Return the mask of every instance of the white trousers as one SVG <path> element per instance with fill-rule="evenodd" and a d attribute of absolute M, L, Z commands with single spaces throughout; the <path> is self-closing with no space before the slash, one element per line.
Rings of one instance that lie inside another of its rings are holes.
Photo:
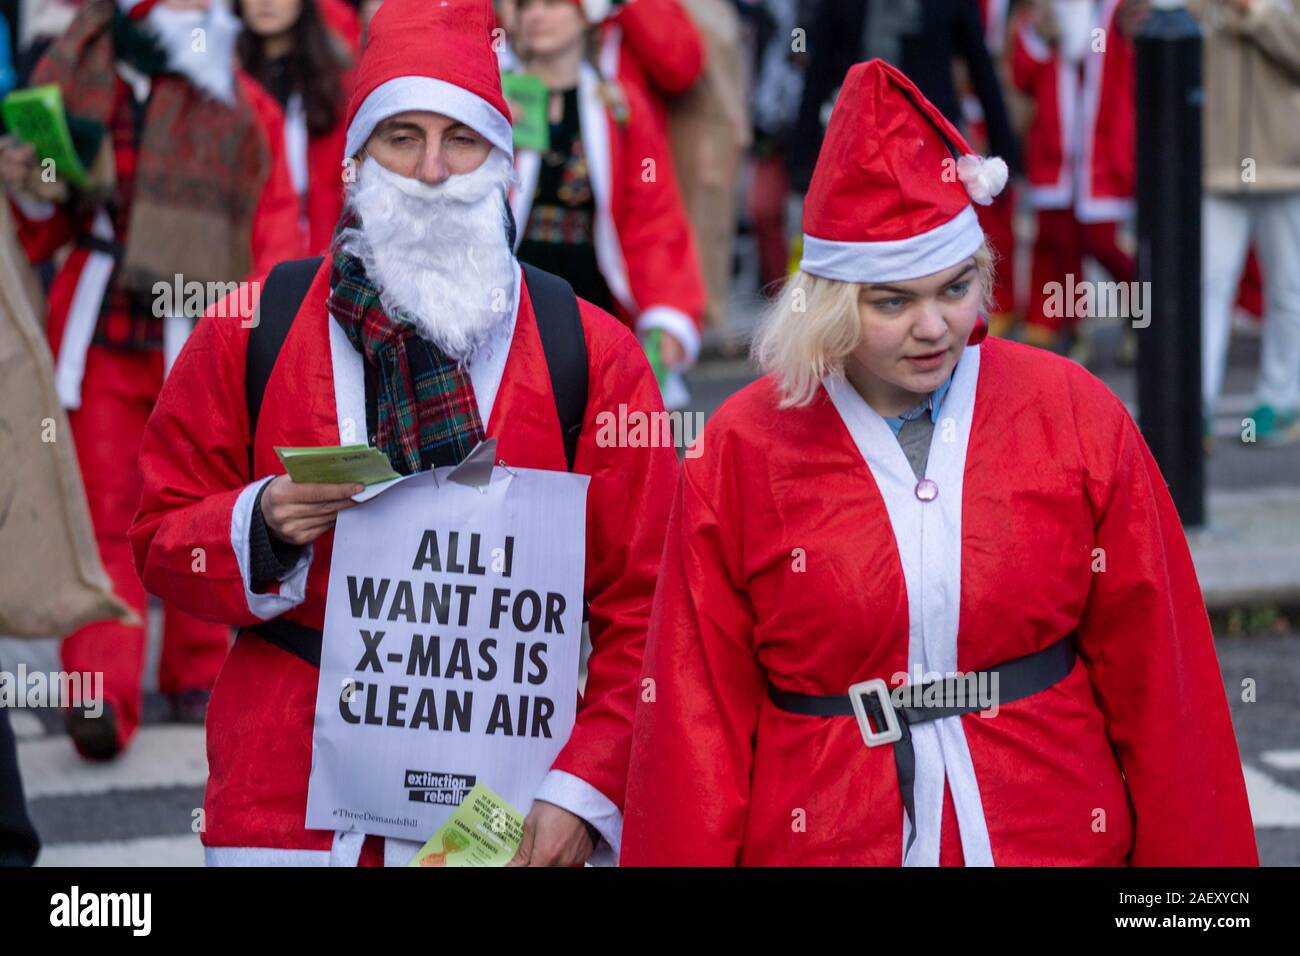
<path fill-rule="evenodd" d="M 1294 410 L 1300 402 L 1300 191 L 1235 196 L 1207 194 L 1203 202 L 1202 298 L 1203 400 L 1207 413 L 1212 413 L 1222 388 L 1235 300 L 1248 249 L 1253 244 L 1260 262 L 1264 291 L 1265 320 L 1256 401 L 1282 411 Z"/>

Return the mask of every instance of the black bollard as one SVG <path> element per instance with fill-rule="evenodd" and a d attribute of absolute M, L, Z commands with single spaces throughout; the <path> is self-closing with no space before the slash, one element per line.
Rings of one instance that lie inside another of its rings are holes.
<path fill-rule="evenodd" d="M 1199 27 L 1182 3 L 1162 0 L 1135 37 L 1137 68 L 1137 279 L 1146 284 L 1148 311 L 1138 332 L 1138 404 L 1140 429 L 1163 473 L 1184 526 L 1201 526 L 1205 518 L 1205 481 L 1203 427 L 1201 392 L 1202 43 Z"/>

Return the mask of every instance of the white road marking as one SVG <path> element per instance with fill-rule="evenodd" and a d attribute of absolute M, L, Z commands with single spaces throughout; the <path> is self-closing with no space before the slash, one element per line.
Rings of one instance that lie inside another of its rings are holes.
<path fill-rule="evenodd" d="M 43 848 L 37 862 L 41 867 L 203 866 L 203 849 L 197 834 L 188 834 L 183 836 L 153 837 L 131 840 L 57 844 Z"/>
<path fill-rule="evenodd" d="M 1243 769 L 1252 816 L 1255 827 L 1300 827 L 1300 792 L 1283 785 L 1264 773 L 1248 765 L 1243 765 Z"/>
<path fill-rule="evenodd" d="M 1274 750 L 1264 752 L 1259 756 L 1262 762 L 1277 769 L 1286 770 L 1300 770 L 1300 750 Z"/>
<path fill-rule="evenodd" d="M 44 726 L 36 715 L 27 710 L 18 708 L 8 709 L 9 720 L 15 737 L 20 740 L 42 737 L 45 733 Z"/>
<path fill-rule="evenodd" d="M 204 731 L 201 726 L 166 726 L 142 727 L 124 755 L 109 763 L 91 763 L 77 755 L 69 739 L 63 733 L 19 742 L 18 753 L 25 791 L 29 800 L 42 797 L 99 793 L 114 789 L 138 789 L 173 786 L 204 786 L 208 780 Z"/>

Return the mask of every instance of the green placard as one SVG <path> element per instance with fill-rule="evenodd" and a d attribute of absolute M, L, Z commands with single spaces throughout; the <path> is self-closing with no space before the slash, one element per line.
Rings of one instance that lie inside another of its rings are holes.
<path fill-rule="evenodd" d="M 74 147 L 67 121 L 59 86 L 52 84 L 10 92 L 0 103 L 0 112 L 8 129 L 23 141 L 33 145 L 40 159 L 53 159 L 56 173 L 75 186 L 85 185 L 87 172 Z"/>
<path fill-rule="evenodd" d="M 549 90 L 540 78 L 522 73 L 505 73 L 501 77 L 504 96 L 516 111 L 513 127 L 513 142 L 516 147 L 543 152 L 550 150 L 550 125 L 548 117 Z"/>

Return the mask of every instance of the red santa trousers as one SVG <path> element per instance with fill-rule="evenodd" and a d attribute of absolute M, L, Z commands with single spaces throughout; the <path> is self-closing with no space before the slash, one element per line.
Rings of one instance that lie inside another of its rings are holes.
<path fill-rule="evenodd" d="M 1063 288 L 1067 286 L 1067 276 L 1072 275 L 1076 286 L 1083 281 L 1083 260 L 1085 256 L 1096 259 L 1116 282 L 1133 282 L 1136 276 L 1134 259 L 1116 245 L 1116 222 L 1080 223 L 1071 209 L 1040 209 L 1037 214 L 1037 234 L 1034 247 L 1028 308 L 1025 322 L 1054 331 L 1073 326 L 1085 316 L 1074 315 L 1048 315 L 1045 306 L 1051 283 L 1060 283 Z"/>
<path fill-rule="evenodd" d="M 143 430 L 163 382 L 163 358 L 160 350 L 134 351 L 91 346 L 87 355 L 80 408 L 68 413 L 101 559 L 117 593 L 138 613 L 142 622 L 146 619 L 147 596 L 135 568 L 126 534 L 141 499 L 140 448 Z M 147 631 L 144 626 L 107 621 L 89 624 L 66 637 L 61 645 L 62 666 L 69 671 L 103 672 L 104 699 L 114 707 L 119 742 L 124 746 L 130 740 L 140 720 Z M 226 626 L 203 622 L 164 605 L 164 628 L 158 683 L 164 693 L 211 688 L 228 650 L 230 633 Z"/>

